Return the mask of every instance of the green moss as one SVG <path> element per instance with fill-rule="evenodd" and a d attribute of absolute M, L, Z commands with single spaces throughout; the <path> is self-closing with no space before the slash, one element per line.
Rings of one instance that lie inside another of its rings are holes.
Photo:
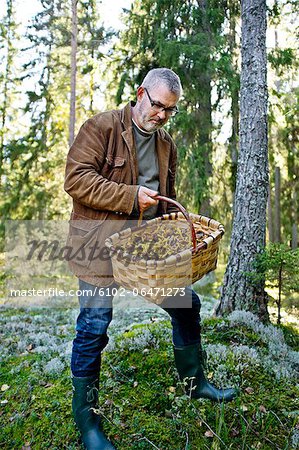
<path fill-rule="evenodd" d="M 287 380 L 278 380 L 267 372 L 262 364 L 258 366 L 249 363 L 244 366 L 242 373 L 238 374 L 231 352 L 225 362 L 225 367 L 232 379 L 238 376 L 241 392 L 239 398 L 229 404 L 222 405 L 212 404 L 207 400 L 192 401 L 184 394 L 175 370 L 169 321 L 144 325 L 138 325 L 117 338 L 113 351 L 104 353 L 99 397 L 100 403 L 99 410 L 105 431 L 119 450 L 151 449 L 155 446 L 161 450 L 236 449 L 283 449 L 288 448 L 298 415 L 298 389 Z M 3 357 L 0 367 L 0 385 L 7 384 L 10 388 L 0 393 L 0 401 L 8 400 L 0 406 L 1 421 L 0 436 L 1 447 L 5 449 L 20 449 L 27 443 L 33 450 L 56 449 L 80 450 L 82 446 L 71 415 L 71 383 L 68 369 L 57 378 L 38 372 L 35 366 L 42 363 L 44 356 L 32 352 L 19 355 Z M 204 321 L 203 328 L 204 341 L 208 344 L 225 344 L 229 349 L 231 345 L 248 345 L 259 349 L 267 355 L 267 349 L 255 333 L 244 326 L 230 327 L 227 321 L 213 318 Z M 295 349 L 298 336 L 291 327 L 282 327 L 287 342 Z M 145 333 L 147 337 L 144 347 L 138 347 Z M 212 438 L 206 434 L 213 431 Z M 25 311 L 19 311 L 20 318 Z M 60 318 L 63 324 L 63 312 Z M 11 310 L 4 313 L 10 315 Z M 18 315 L 15 309 L 13 315 Z"/>
<path fill-rule="evenodd" d="M 299 351 L 299 336 L 298 331 L 295 327 L 295 326 L 287 324 L 287 325 L 280 326 L 282 325 L 276 327 L 282 329 L 286 343 L 296 351 Z"/>

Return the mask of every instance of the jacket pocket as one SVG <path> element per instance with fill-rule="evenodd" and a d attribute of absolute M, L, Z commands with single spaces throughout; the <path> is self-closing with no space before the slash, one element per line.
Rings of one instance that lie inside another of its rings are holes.
<path fill-rule="evenodd" d="M 89 219 L 79 215 L 72 213 L 71 218 L 69 222 L 70 226 L 70 232 L 72 231 L 74 232 L 69 234 L 79 234 L 83 235 L 96 229 L 105 221 L 108 214 L 108 210 L 101 219 Z"/>
<path fill-rule="evenodd" d="M 126 160 L 124 158 L 116 156 L 111 162 L 108 175 L 108 179 L 111 181 L 120 182 L 121 180 L 121 176 L 125 167 Z"/>
<path fill-rule="evenodd" d="M 99 220 L 91 220 L 85 219 L 73 213 L 69 222 L 69 232 L 67 244 L 70 249 L 68 261 L 87 268 L 89 267 L 95 252 L 99 247 L 99 237 L 100 233 L 99 231 L 102 227 L 108 214 L 108 211 L 104 217 Z"/>

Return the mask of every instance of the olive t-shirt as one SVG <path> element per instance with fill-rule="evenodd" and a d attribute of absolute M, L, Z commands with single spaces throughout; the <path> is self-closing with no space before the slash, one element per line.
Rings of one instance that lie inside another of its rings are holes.
<path fill-rule="evenodd" d="M 155 142 L 156 142 L 156 132 L 151 133 L 141 130 L 133 120 L 133 129 L 137 154 L 138 167 L 139 171 L 138 180 L 138 185 L 146 187 L 153 190 L 159 191 L 159 168 Z M 148 220 L 156 216 L 158 206 L 153 206 L 143 212 L 143 218 Z"/>

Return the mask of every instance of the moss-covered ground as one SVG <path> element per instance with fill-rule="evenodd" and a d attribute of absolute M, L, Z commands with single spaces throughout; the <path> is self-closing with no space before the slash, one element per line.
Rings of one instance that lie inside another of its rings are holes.
<path fill-rule="evenodd" d="M 171 326 L 166 318 L 147 311 L 149 319 L 146 323 L 123 327 L 115 326 L 113 338 L 104 354 L 99 399 L 99 413 L 102 418 L 103 428 L 118 450 L 137 449 L 184 450 L 219 449 L 296 449 L 299 443 L 297 366 L 298 360 L 298 333 L 290 326 L 260 328 L 251 317 L 235 317 L 227 320 L 207 318 L 203 321 L 203 337 L 208 353 L 208 365 L 207 376 L 217 385 L 227 386 L 231 384 L 240 387 L 240 396 L 229 404 L 213 404 L 207 400 L 191 400 L 185 394 L 174 367 L 171 339 Z M 81 449 L 80 438 L 75 429 L 71 413 L 71 397 L 72 393 L 69 366 L 70 349 L 76 311 L 68 309 L 51 310 L 46 309 L 18 310 L 4 307 L 1 311 L 0 420 L 0 447 L 4 449 L 42 450 L 47 449 Z M 134 317 L 134 310 L 127 311 L 128 316 Z"/>

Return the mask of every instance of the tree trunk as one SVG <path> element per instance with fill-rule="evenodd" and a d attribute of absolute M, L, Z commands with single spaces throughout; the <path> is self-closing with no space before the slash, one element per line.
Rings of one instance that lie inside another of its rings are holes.
<path fill-rule="evenodd" d="M 280 209 L 281 189 L 281 185 L 280 168 L 276 166 L 275 171 L 275 242 L 281 243 L 281 216 Z"/>
<path fill-rule="evenodd" d="M 209 66 L 210 50 L 212 42 L 212 36 L 208 13 L 208 7 L 207 0 L 198 0 L 197 2 L 201 15 L 200 26 L 198 31 L 204 35 L 206 40 L 207 46 L 206 56 L 207 66 L 205 71 L 200 71 L 198 78 L 198 86 L 200 86 L 201 92 L 201 96 L 198 108 L 198 122 L 200 129 L 198 140 L 199 145 L 202 150 L 202 157 L 205 170 L 206 189 L 205 190 L 207 194 L 203 196 L 202 201 L 198 200 L 199 209 L 198 212 L 207 216 L 210 216 L 210 193 L 209 182 L 212 175 L 212 165 L 211 161 L 212 149 L 212 142 L 211 138 L 212 126 L 211 84 L 211 71 Z"/>
<path fill-rule="evenodd" d="M 269 184 L 268 197 L 268 232 L 269 240 L 270 242 L 274 242 L 274 236 L 273 219 L 272 202 L 271 193 L 271 189 Z"/>
<path fill-rule="evenodd" d="M 282 284 L 282 271 L 283 267 L 282 266 L 282 262 L 279 269 L 279 283 L 278 287 L 279 289 L 277 305 L 278 309 L 278 313 L 277 324 L 281 324 L 281 302 Z"/>
<path fill-rule="evenodd" d="M 247 310 L 257 314 L 264 320 L 269 320 L 264 284 L 264 280 L 255 283 L 248 274 L 254 272 L 254 263 L 257 256 L 264 248 L 266 233 L 266 216 L 268 185 L 267 118 L 267 70 L 266 47 L 266 0 L 243 0 L 241 4 L 242 18 L 242 46 L 241 53 L 242 57 L 240 103 L 240 145 L 235 200 L 235 211 L 232 234 L 230 255 L 225 275 L 221 299 L 216 314 L 223 314 L 238 309 Z"/>
<path fill-rule="evenodd" d="M 211 90 L 211 80 L 209 74 L 202 74 L 199 81 L 201 88 L 204 92 L 201 97 L 201 100 L 196 117 L 198 117 L 198 123 L 200 127 L 200 133 L 198 139 L 198 143 L 200 148 L 204 166 L 204 177 L 206 181 L 206 185 L 205 192 L 208 194 L 203 196 L 202 200 L 198 199 L 197 203 L 199 207 L 198 213 L 206 216 L 210 216 L 210 191 L 209 184 L 212 174 L 212 166 L 211 162 L 212 146 L 211 136 L 212 124 Z"/>
<path fill-rule="evenodd" d="M 228 149 L 231 161 L 231 187 L 233 194 L 235 193 L 237 168 L 239 137 L 239 86 L 234 76 L 231 82 L 230 94 L 231 98 L 231 103 L 232 131 L 229 140 Z M 228 38 L 229 48 L 232 60 L 233 71 L 237 74 L 238 72 L 238 56 L 237 52 L 238 46 L 236 36 L 237 36 L 236 27 L 236 18 L 238 14 L 238 7 L 235 0 L 231 0 L 228 2 L 229 12 L 229 34 Z"/>
<path fill-rule="evenodd" d="M 292 217 L 293 215 L 292 232 L 292 237 L 291 244 L 292 250 L 296 250 L 298 246 L 298 218 L 297 199 L 297 195 L 296 186 L 294 186 L 294 188 L 292 200 L 293 212 Z"/>
<path fill-rule="evenodd" d="M 11 75 L 12 62 L 13 54 L 12 42 L 13 34 L 12 28 L 13 16 L 13 7 L 12 0 L 7 0 L 7 21 L 6 42 L 7 52 L 4 73 L 3 101 L 3 105 L 1 108 L 1 120 L 0 143 L 0 186 L 2 185 L 3 167 L 4 160 L 5 132 L 7 117 L 7 110 L 9 102 L 9 86 Z"/>
<path fill-rule="evenodd" d="M 69 145 L 71 146 L 73 142 L 75 133 L 75 129 L 76 113 L 75 109 L 76 107 L 76 76 L 77 66 L 76 62 L 77 46 L 77 34 L 78 30 L 77 23 L 77 0 L 72 0 L 72 22 L 71 45 L 71 82 L 70 105 L 70 111 L 69 134 Z"/>

